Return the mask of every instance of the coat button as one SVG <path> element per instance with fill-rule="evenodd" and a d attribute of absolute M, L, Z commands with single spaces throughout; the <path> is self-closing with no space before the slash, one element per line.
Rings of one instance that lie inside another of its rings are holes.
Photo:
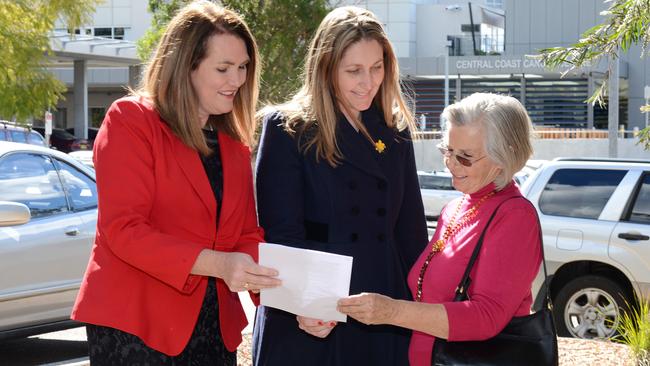
<path fill-rule="evenodd" d="M 385 240 L 385 235 L 380 233 L 380 234 L 377 235 L 377 240 L 380 242 L 384 242 Z"/>
<path fill-rule="evenodd" d="M 357 233 L 353 233 L 350 235 L 350 239 L 352 242 L 356 242 L 358 239 L 359 235 Z"/>
<path fill-rule="evenodd" d="M 355 189 L 356 191 L 357 185 L 356 181 L 349 181 L 348 184 L 349 189 L 354 191 Z"/>
<path fill-rule="evenodd" d="M 385 181 L 381 180 L 377 180 L 377 187 L 381 192 L 386 191 L 387 185 Z"/>
<path fill-rule="evenodd" d="M 355 207 L 352 207 L 350 211 L 351 215 L 356 216 L 360 213 L 360 208 L 357 206 L 353 206 Z"/>
<path fill-rule="evenodd" d="M 378 208 L 377 211 L 376 210 L 378 216 L 382 217 L 386 215 L 386 209 L 384 208 Z"/>

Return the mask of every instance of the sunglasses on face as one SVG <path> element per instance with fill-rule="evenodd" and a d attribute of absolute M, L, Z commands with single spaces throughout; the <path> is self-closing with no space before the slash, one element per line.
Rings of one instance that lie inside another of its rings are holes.
<path fill-rule="evenodd" d="M 484 156 L 477 159 L 471 160 L 468 158 L 459 155 L 454 153 L 445 145 L 439 145 L 437 146 L 442 155 L 446 158 L 451 158 L 452 156 L 455 158 L 457 162 L 466 167 L 470 167 L 475 163 L 486 157 L 488 155 L 484 155 Z"/>

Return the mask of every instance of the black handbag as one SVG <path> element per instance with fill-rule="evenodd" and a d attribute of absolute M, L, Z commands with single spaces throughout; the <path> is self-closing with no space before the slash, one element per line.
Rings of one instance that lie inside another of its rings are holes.
<path fill-rule="evenodd" d="M 432 366 L 460 365 L 472 365 L 476 366 L 489 365 L 523 365 L 558 366 L 558 351 L 556 331 L 551 311 L 552 307 L 548 286 L 546 286 L 546 295 L 542 309 L 530 315 L 521 317 L 514 317 L 499 334 L 492 338 L 482 341 L 464 341 L 450 342 L 440 338 L 436 338 L 434 343 L 431 362 Z M 497 207 L 485 227 L 473 252 L 463 276 L 456 290 L 454 301 L 464 301 L 468 299 L 466 291 L 471 283 L 470 272 L 479 254 L 487 228 L 494 217 L 499 207 Z M 545 278 L 548 276 L 544 258 L 543 243 L 540 223 L 540 242 L 542 246 L 543 266 Z"/>

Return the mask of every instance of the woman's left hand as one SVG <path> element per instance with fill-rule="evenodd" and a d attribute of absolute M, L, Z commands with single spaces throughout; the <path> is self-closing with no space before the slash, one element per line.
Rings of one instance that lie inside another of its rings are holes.
<path fill-rule="evenodd" d="M 389 297 L 374 293 L 363 293 L 340 299 L 338 302 L 337 310 L 351 317 L 364 324 L 390 324 L 397 314 L 399 305 L 397 301 Z"/>

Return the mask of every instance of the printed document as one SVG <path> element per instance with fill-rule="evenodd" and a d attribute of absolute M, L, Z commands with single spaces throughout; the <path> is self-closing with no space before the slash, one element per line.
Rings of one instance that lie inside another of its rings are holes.
<path fill-rule="evenodd" d="M 263 243 L 259 247 L 259 264 L 279 271 L 279 279 L 283 281 L 281 286 L 260 291 L 262 305 L 272 307 L 303 316 L 320 319 L 326 321 L 332 320 L 346 322 L 347 316 L 337 311 L 336 306 L 338 300 L 349 295 L 350 283 L 353 257 L 312 250 L 295 248 L 277 244 Z"/>

